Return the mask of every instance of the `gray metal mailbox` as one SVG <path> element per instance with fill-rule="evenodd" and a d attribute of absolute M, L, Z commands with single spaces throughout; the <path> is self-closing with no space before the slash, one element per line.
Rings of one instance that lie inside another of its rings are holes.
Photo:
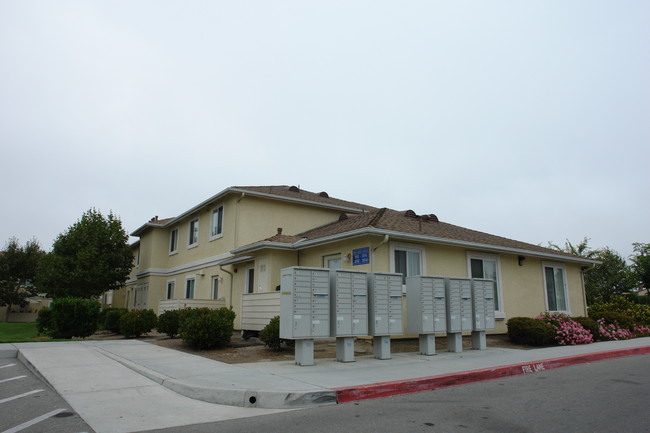
<path fill-rule="evenodd" d="M 313 338 L 330 337 L 330 277 L 328 269 L 297 267 L 289 267 L 281 270 L 280 323 L 280 339 L 296 339 L 296 363 L 300 365 L 313 365 Z"/>
<path fill-rule="evenodd" d="M 360 336 L 368 335 L 368 288 L 367 273 L 360 271 L 343 270 L 340 269 L 331 271 L 331 309 L 333 316 L 331 323 L 331 335 L 337 337 Z"/>
<path fill-rule="evenodd" d="M 494 297 L 494 284 L 493 280 L 485 279 L 472 279 L 471 283 L 472 289 L 472 303 L 473 319 L 472 342 L 472 348 L 482 350 L 486 349 L 486 338 L 485 331 L 495 328 L 495 317 L 494 310 L 495 306 Z"/>
<path fill-rule="evenodd" d="M 393 273 L 369 273 L 368 278 L 369 300 L 369 334 L 374 337 L 373 342 L 374 354 L 375 358 L 382 359 L 390 359 L 390 335 L 403 335 L 402 289 L 402 275 Z"/>
<path fill-rule="evenodd" d="M 472 309 L 472 293 L 471 280 L 466 278 L 446 278 L 447 314 L 447 339 L 449 351 L 456 352 L 462 352 L 462 332 L 469 332 L 473 330 Z"/>

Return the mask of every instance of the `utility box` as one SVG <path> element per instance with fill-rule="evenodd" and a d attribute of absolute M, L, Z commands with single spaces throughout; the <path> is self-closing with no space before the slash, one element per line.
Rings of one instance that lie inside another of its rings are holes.
<path fill-rule="evenodd" d="M 367 272 L 337 269 L 330 271 L 331 303 L 332 318 L 331 325 L 331 336 L 338 337 L 344 337 L 363 336 L 368 335 L 368 281 Z"/>
<path fill-rule="evenodd" d="M 473 330 L 472 309 L 472 293 L 471 280 L 466 278 L 445 278 L 447 305 L 447 336 L 448 350 L 452 352 L 462 352 L 462 332 L 469 332 Z"/>
<path fill-rule="evenodd" d="M 313 365 L 313 338 L 330 337 L 330 279 L 329 270 L 317 268 L 295 267 L 281 269 L 280 323 L 280 338 L 296 340 L 295 352 L 296 364 L 301 365 Z"/>
<path fill-rule="evenodd" d="M 407 302 L 407 320 L 408 332 L 416 334 L 430 334 L 443 332 L 447 332 L 446 298 L 445 281 L 445 277 L 423 276 L 415 276 L 406 278 Z"/>
<path fill-rule="evenodd" d="M 369 273 L 368 278 L 369 300 L 369 335 L 373 336 L 373 345 L 374 357 L 378 359 L 390 359 L 390 335 L 403 335 L 402 291 L 402 275 L 390 273 Z"/>

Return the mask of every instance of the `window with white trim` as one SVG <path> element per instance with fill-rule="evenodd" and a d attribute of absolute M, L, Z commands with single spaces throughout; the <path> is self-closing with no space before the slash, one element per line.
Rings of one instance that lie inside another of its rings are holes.
<path fill-rule="evenodd" d="M 412 276 L 422 275 L 426 274 L 425 263 L 425 253 L 424 248 L 418 246 L 406 244 L 400 244 L 396 243 L 391 245 L 390 250 L 390 262 L 391 272 L 402 273 L 403 277 L 402 284 L 406 285 L 406 278 Z"/>
<path fill-rule="evenodd" d="M 219 291 L 219 276 L 214 276 L 212 279 L 212 288 L 211 299 L 216 300 L 218 299 Z"/>
<path fill-rule="evenodd" d="M 178 228 L 176 228 L 170 231 L 170 232 L 169 253 L 172 254 L 176 253 L 178 250 Z"/>
<path fill-rule="evenodd" d="M 544 285 L 546 296 L 547 311 L 560 311 L 565 312 L 569 311 L 565 270 L 564 265 L 555 263 L 544 262 L 543 264 L 544 280 Z"/>
<path fill-rule="evenodd" d="M 500 293 L 500 276 L 498 255 L 475 253 L 469 252 L 468 255 L 468 273 L 471 278 L 476 278 L 489 279 L 494 281 L 494 303 L 496 311 L 502 311 L 502 303 Z"/>
<path fill-rule="evenodd" d="M 195 279 L 196 278 L 192 277 L 186 279 L 185 296 L 186 299 L 192 299 L 194 298 L 195 288 Z"/>
<path fill-rule="evenodd" d="M 175 285 L 176 280 L 169 280 L 168 282 L 167 280 L 166 295 L 166 299 L 171 300 L 169 299 L 174 299 Z"/>
<path fill-rule="evenodd" d="M 199 233 L 199 220 L 200 219 L 196 218 L 189 222 L 188 246 L 188 247 L 192 247 L 198 245 Z"/>
<path fill-rule="evenodd" d="M 216 239 L 223 236 L 223 214 L 224 208 L 222 204 L 216 208 L 212 210 L 211 217 L 211 221 L 210 238 L 211 240 Z"/>
<path fill-rule="evenodd" d="M 250 293 L 254 293 L 254 266 L 251 266 L 246 269 L 245 293 L 250 294 Z"/>

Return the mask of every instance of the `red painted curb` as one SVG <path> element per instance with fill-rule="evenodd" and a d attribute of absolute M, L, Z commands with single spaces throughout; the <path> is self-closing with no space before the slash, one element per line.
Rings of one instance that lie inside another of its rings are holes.
<path fill-rule="evenodd" d="M 563 357 L 497 367 L 409 379 L 349 387 L 333 388 L 337 393 L 337 399 L 338 403 L 377 398 L 436 389 L 517 375 L 521 375 L 579 364 L 634 355 L 650 354 L 650 346 L 637 348 L 622 349 Z"/>

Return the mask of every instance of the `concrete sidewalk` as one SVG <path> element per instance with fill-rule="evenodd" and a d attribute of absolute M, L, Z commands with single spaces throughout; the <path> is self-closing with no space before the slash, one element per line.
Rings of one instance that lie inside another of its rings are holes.
<path fill-rule="evenodd" d="M 59 392 L 89 392 L 126 381 L 130 386 L 155 384 L 181 395 L 205 402 L 231 406 L 276 409 L 287 409 L 434 389 L 446 386 L 533 372 L 615 357 L 650 353 L 650 338 L 638 338 L 633 340 L 604 342 L 577 346 L 564 346 L 527 350 L 491 348 L 481 351 L 472 350 L 459 353 L 442 352 L 434 356 L 425 356 L 414 353 L 394 353 L 391 360 L 379 360 L 369 356 L 356 357 L 356 362 L 341 363 L 331 359 L 316 359 L 316 365 L 304 367 L 297 366 L 291 361 L 228 364 L 135 340 L 88 341 L 51 343 L 22 343 L 10 345 L 0 345 L 0 356 L 17 356 L 36 371 Z M 67 366 L 70 370 L 62 374 Z"/>

